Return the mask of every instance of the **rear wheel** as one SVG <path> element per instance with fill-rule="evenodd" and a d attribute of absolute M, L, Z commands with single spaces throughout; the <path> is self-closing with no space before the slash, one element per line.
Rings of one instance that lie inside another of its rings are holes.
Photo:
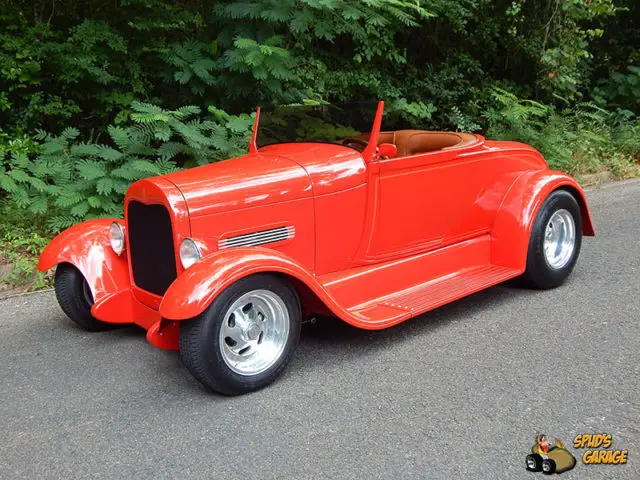
<path fill-rule="evenodd" d="M 542 460 L 543 460 L 541 456 L 537 454 L 529 454 L 526 458 L 526 466 L 527 470 L 535 472 L 541 471 L 542 467 Z"/>
<path fill-rule="evenodd" d="M 91 315 L 91 308 L 94 302 L 93 296 L 88 283 L 80 271 L 72 265 L 67 263 L 59 264 L 56 270 L 54 286 L 57 299 L 60 306 L 66 315 L 75 323 L 86 330 L 91 331 L 99 331 L 108 330 L 117 327 L 117 325 L 100 321 Z"/>
<path fill-rule="evenodd" d="M 571 273 L 578 259 L 582 241 L 582 225 L 580 209 L 575 198 L 567 190 L 556 190 L 549 195 L 541 207 L 536 217 L 532 230 L 528 249 L 526 270 L 522 277 L 523 283 L 528 286 L 541 289 L 547 289 L 556 287 L 562 284 Z"/>
<path fill-rule="evenodd" d="M 259 389 L 274 381 L 286 367 L 298 343 L 301 323 L 301 310 L 296 292 L 287 282 L 272 274 L 258 274 L 242 279 L 225 289 L 201 315 L 181 323 L 179 336 L 181 357 L 188 370 L 204 385 L 214 391 L 228 395 L 236 395 Z"/>

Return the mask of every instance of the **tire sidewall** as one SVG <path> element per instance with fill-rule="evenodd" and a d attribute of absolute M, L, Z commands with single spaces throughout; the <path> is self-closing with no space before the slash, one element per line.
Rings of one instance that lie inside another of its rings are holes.
<path fill-rule="evenodd" d="M 113 324 L 101 321 L 92 316 L 91 311 L 92 305 L 86 301 L 84 293 L 84 286 L 87 282 L 81 271 L 76 267 L 68 263 L 62 263 L 57 266 L 55 275 L 54 288 L 57 300 L 64 313 L 75 323 L 86 330 L 95 331 L 109 330 L 118 327 L 118 324 Z"/>
<path fill-rule="evenodd" d="M 288 283 L 271 274 L 256 274 L 239 280 L 228 287 L 221 293 L 201 316 L 188 322 L 201 322 L 197 345 L 198 353 L 201 357 L 202 372 L 195 377 L 210 388 L 221 393 L 233 395 L 259 389 L 272 382 L 282 371 L 289 361 L 299 341 L 301 322 L 301 308 L 296 292 Z M 259 289 L 268 290 L 276 294 L 282 299 L 289 314 L 289 334 L 283 352 L 273 365 L 261 373 L 249 376 L 236 373 L 227 364 L 222 356 L 222 346 L 220 340 L 220 333 L 227 311 L 240 296 L 250 291 Z M 190 325 L 183 325 L 188 329 Z"/>
<path fill-rule="evenodd" d="M 543 474 L 548 475 L 555 473 L 556 469 L 556 465 L 554 460 L 550 459 L 544 459 L 542 466 L 543 464 L 542 470 Z M 549 465 L 549 470 L 545 472 L 544 465 L 545 463 Z"/>
<path fill-rule="evenodd" d="M 527 272 L 534 284 L 542 288 L 548 288 L 557 286 L 564 282 L 573 270 L 578 259 L 581 248 L 582 238 L 582 221 L 580 209 L 576 200 L 570 192 L 561 189 L 554 191 L 546 198 L 535 219 L 531 234 L 527 258 Z M 571 258 L 567 264 L 557 270 L 549 265 L 544 252 L 544 242 L 546 227 L 553 214 L 560 209 L 565 209 L 572 215 L 575 225 L 576 234 L 574 248 Z"/>

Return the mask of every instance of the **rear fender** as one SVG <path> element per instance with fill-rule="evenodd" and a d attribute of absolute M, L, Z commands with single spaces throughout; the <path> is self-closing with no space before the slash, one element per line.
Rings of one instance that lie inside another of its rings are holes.
<path fill-rule="evenodd" d="M 522 175 L 515 181 L 505 197 L 497 213 L 492 230 L 492 245 L 491 256 L 493 264 L 517 269 L 525 271 L 529 240 L 535 218 L 544 201 L 553 191 L 561 188 L 569 191 L 576 199 L 580 207 L 582 220 L 582 231 L 584 236 L 594 236 L 595 232 L 585 196 L 582 189 L 572 176 L 559 172 L 547 170 L 535 172 L 529 172 Z"/>
<path fill-rule="evenodd" d="M 93 294 L 96 306 L 102 300 L 120 291 L 130 289 L 130 282 L 126 254 L 119 256 L 115 254 L 110 245 L 109 234 L 109 227 L 114 221 L 119 222 L 124 230 L 124 223 L 120 220 L 114 218 L 91 220 L 78 224 L 67 229 L 54 238 L 44 249 L 39 259 L 38 266 L 39 271 L 46 271 L 61 263 L 69 263 L 77 268 L 83 275 L 87 281 Z"/>
<path fill-rule="evenodd" d="M 203 258 L 180 275 L 172 284 L 164 295 L 160 308 L 160 314 L 164 318 L 172 320 L 183 320 L 195 317 L 202 313 L 224 289 L 241 278 L 260 272 L 274 272 L 284 274 L 303 283 L 338 317 L 347 320 L 352 316 L 332 298 L 315 278 L 312 273 L 288 256 L 276 251 L 262 247 L 240 247 L 215 252 Z"/>

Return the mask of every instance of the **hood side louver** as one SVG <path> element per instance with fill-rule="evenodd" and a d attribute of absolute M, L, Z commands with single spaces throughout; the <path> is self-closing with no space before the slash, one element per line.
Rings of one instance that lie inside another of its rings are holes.
<path fill-rule="evenodd" d="M 275 228 L 226 238 L 219 240 L 218 245 L 219 249 L 248 246 L 255 246 L 287 240 L 293 238 L 295 235 L 295 226 L 284 226 Z"/>

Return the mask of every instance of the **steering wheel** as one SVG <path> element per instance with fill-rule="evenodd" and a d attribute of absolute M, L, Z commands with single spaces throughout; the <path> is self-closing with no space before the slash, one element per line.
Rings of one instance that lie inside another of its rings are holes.
<path fill-rule="evenodd" d="M 347 138 L 342 141 L 341 142 L 342 145 L 349 146 L 353 148 L 358 147 L 359 150 L 363 150 L 367 147 L 368 143 L 365 141 L 358 139 L 351 138 Z"/>

